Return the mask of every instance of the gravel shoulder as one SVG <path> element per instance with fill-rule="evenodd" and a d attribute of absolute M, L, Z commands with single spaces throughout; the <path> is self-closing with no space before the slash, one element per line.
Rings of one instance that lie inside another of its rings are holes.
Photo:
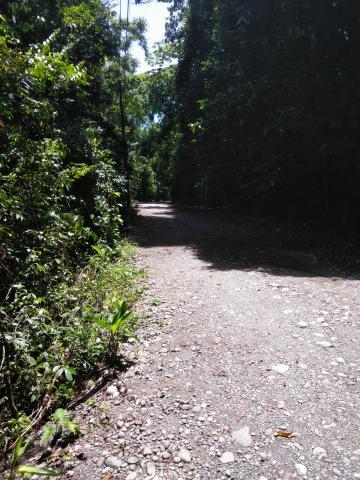
<path fill-rule="evenodd" d="M 281 480 L 303 478 L 316 480 L 360 478 L 360 366 L 359 329 L 360 319 L 359 280 L 323 272 L 313 256 L 287 250 L 276 244 L 267 244 L 266 235 L 259 244 L 256 231 L 242 231 L 241 227 L 221 218 L 221 214 L 176 210 L 169 204 L 142 204 L 140 208 L 140 221 L 135 235 L 140 247 L 138 262 L 149 271 L 148 288 L 139 309 L 144 321 L 139 332 L 139 340 L 126 345 L 127 355 L 136 362 L 131 368 L 94 398 L 76 409 L 83 435 L 67 450 L 67 458 L 56 461 L 64 470 L 62 477 L 89 480 L 127 479 L 214 480 L 226 479 Z M 295 268 L 304 265 L 304 271 Z"/>

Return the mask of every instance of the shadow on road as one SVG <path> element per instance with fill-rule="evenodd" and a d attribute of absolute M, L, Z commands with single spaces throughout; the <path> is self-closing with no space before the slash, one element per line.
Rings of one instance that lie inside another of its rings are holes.
<path fill-rule="evenodd" d="M 206 263 L 205 268 L 220 270 L 231 270 L 235 269 L 250 270 L 260 270 L 281 276 L 330 277 L 335 281 L 340 277 L 346 277 L 350 279 L 358 279 L 359 275 L 352 275 L 341 266 L 341 261 L 335 261 L 328 252 L 323 250 L 319 245 L 312 247 L 304 247 L 299 239 L 294 238 L 286 231 L 264 226 L 253 225 L 244 219 L 240 219 L 234 214 L 230 214 L 217 211 L 207 211 L 196 209 L 185 209 L 176 207 L 169 203 L 140 204 L 135 239 L 139 245 L 144 248 L 182 246 L 190 248 L 198 258 Z"/>

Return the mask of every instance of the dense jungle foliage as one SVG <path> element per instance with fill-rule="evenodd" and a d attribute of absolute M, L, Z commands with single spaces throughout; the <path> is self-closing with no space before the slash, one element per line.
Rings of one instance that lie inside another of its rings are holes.
<path fill-rule="evenodd" d="M 137 294 L 136 278 L 142 273 L 131 267 L 132 248 L 122 242 L 123 223 L 130 214 L 129 184 L 132 177 L 141 179 L 141 172 L 129 169 L 128 146 L 140 124 L 144 124 L 144 106 L 147 101 L 147 79 L 134 75 L 135 62 L 128 53 L 131 43 L 137 41 L 145 48 L 145 22 L 141 19 L 129 22 L 117 20 L 107 3 L 100 0 L 13 0 L 1 3 L 0 16 L 0 263 L 1 270 L 0 299 L 1 326 L 0 331 L 0 449 L 9 448 L 18 437 L 54 406 L 66 404 L 86 376 L 108 358 L 110 335 L 99 323 L 110 322 L 125 313 L 123 301 L 131 305 Z M 120 120 L 120 92 L 127 110 L 125 125 Z M 132 322 L 127 324 L 129 335 Z"/>
<path fill-rule="evenodd" d="M 176 1 L 172 5 L 172 20 L 168 23 L 167 42 L 175 48 L 179 61 L 176 77 L 174 97 L 176 105 L 172 132 L 176 131 L 179 139 L 172 190 L 174 199 L 186 203 L 228 207 L 239 210 L 254 209 L 264 213 L 275 212 L 292 219 L 323 219 L 353 227 L 359 227 L 360 176 L 358 112 L 360 104 L 358 85 L 360 71 L 356 63 L 360 48 L 359 4 L 353 0 L 346 2 L 323 0 L 315 1 L 205 0 Z"/>

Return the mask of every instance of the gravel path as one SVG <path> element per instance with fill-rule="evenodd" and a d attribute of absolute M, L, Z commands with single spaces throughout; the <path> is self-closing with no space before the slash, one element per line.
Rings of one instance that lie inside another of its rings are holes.
<path fill-rule="evenodd" d="M 148 289 L 140 309 L 146 320 L 139 333 L 139 340 L 127 346 L 128 355 L 137 361 L 123 377 L 77 410 L 84 434 L 69 450 L 63 478 L 90 479 L 138 479 L 207 480 L 230 479 L 268 480 L 300 478 L 319 480 L 360 478 L 360 374 L 359 341 L 360 308 L 358 280 L 310 273 L 309 264 L 316 271 L 316 259 L 310 256 L 283 250 L 277 245 L 268 245 L 266 238 L 256 243 L 256 232 L 246 231 L 217 214 L 174 210 L 169 204 L 143 204 L 140 209 L 141 217 L 137 232 L 140 249 L 139 261 L 149 272 Z M 285 269 L 295 263 L 307 265 L 307 272 Z"/>

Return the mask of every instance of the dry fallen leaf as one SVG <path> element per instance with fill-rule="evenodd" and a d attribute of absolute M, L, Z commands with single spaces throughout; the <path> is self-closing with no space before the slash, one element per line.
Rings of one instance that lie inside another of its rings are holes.
<path fill-rule="evenodd" d="M 103 480 L 110 480 L 111 478 L 110 474 L 106 474 L 102 479 Z"/>
<path fill-rule="evenodd" d="M 293 432 L 283 431 L 279 431 L 275 433 L 274 436 L 277 437 L 291 438 L 295 435 L 294 434 Z"/>

